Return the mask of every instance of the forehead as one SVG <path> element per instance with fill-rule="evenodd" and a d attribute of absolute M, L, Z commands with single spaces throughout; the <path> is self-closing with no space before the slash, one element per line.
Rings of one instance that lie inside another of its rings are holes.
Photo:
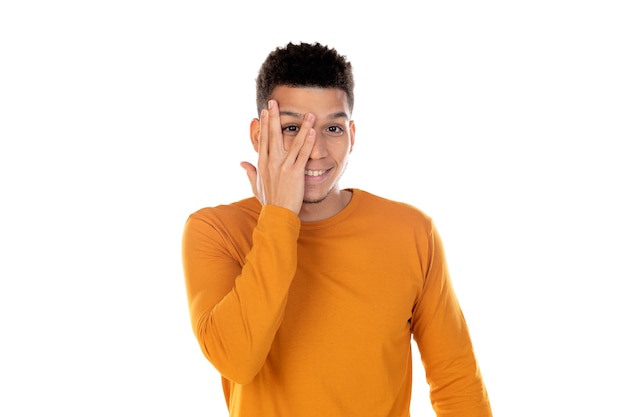
<path fill-rule="evenodd" d="M 323 117 L 330 114 L 344 113 L 349 116 L 348 96 L 343 90 L 335 88 L 301 87 L 278 86 L 273 90 L 271 98 L 277 101 L 280 110 L 302 114 L 313 113 L 318 117 Z"/>

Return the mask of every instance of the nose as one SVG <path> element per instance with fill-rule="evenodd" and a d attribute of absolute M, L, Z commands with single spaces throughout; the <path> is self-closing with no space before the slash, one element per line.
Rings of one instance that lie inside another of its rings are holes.
<path fill-rule="evenodd" d="M 312 150 L 310 155 L 310 159 L 321 159 L 327 156 L 327 151 L 326 140 L 323 135 L 319 134 L 319 130 L 316 128 L 316 133 L 315 142 Z"/>

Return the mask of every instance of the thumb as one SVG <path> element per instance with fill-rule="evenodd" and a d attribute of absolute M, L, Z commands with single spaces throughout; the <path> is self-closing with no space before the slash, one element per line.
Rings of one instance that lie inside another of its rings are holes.
<path fill-rule="evenodd" d="M 264 194 L 263 185 L 261 181 L 261 178 L 255 166 L 248 162 L 240 162 L 240 166 L 245 170 L 252 188 L 253 193 L 256 197 L 261 203 L 261 204 L 265 204 L 266 199 Z"/>
<path fill-rule="evenodd" d="M 252 186 L 255 187 L 256 185 L 256 181 L 257 171 L 255 167 L 255 166 L 248 162 L 240 162 L 240 166 L 245 170 L 249 180 Z"/>

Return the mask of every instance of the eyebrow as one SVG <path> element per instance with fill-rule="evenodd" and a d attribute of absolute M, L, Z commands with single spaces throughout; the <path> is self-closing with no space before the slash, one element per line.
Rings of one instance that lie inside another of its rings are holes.
<path fill-rule="evenodd" d="M 282 116 L 289 116 L 301 119 L 305 118 L 304 117 L 304 115 L 298 112 L 286 111 L 281 110 L 279 113 Z M 333 113 L 327 116 L 327 119 L 333 119 L 342 118 L 349 119 L 348 115 L 345 112 L 341 111 L 339 112 Z"/>

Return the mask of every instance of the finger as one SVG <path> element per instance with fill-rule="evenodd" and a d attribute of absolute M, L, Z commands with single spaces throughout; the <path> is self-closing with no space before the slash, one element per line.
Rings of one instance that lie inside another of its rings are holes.
<path fill-rule="evenodd" d="M 260 117 L 259 140 L 259 158 L 266 158 L 269 152 L 268 127 L 269 120 L 268 113 L 268 109 L 262 109 Z"/>
<path fill-rule="evenodd" d="M 280 121 L 280 116 L 278 104 L 275 100 L 269 100 L 268 105 L 268 115 L 269 152 L 278 155 L 284 154 L 285 150 L 284 141 L 283 143 L 282 127 Z"/>
<path fill-rule="evenodd" d="M 294 164 L 297 166 L 301 166 L 303 170 L 311 154 L 316 140 L 316 131 L 312 128 L 310 128 L 307 135 L 302 146 L 301 146 Z"/>
<path fill-rule="evenodd" d="M 257 170 L 251 163 L 247 162 L 241 162 L 240 164 L 245 170 L 247 174 L 253 193 L 262 205 L 266 204 L 266 199 L 265 192 L 263 186 L 261 175 Z"/>
<path fill-rule="evenodd" d="M 257 187 L 257 171 L 255 167 L 255 166 L 248 162 L 240 162 L 240 166 L 245 170 L 250 183 L 254 194 L 256 195 L 257 191 L 256 189 Z"/>
<path fill-rule="evenodd" d="M 315 119 L 314 115 L 311 113 L 307 113 L 305 116 L 299 132 L 297 136 L 295 137 L 291 147 L 290 146 L 289 154 L 293 161 L 300 158 L 300 153 L 305 143 L 309 139 Z M 309 151 L 306 158 L 310 155 L 310 151 Z"/>

